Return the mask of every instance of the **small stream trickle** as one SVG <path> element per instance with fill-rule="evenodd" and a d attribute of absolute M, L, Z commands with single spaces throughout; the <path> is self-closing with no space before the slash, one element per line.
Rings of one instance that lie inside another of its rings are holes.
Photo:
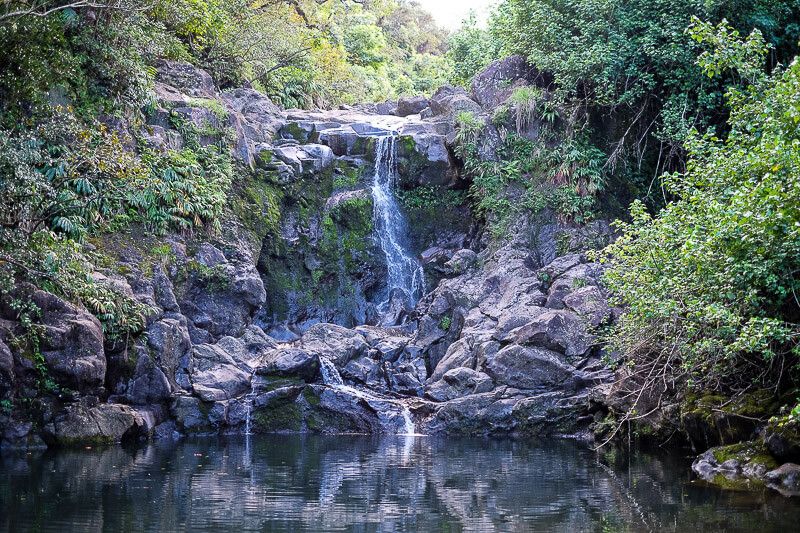
<path fill-rule="evenodd" d="M 406 405 L 401 401 L 393 399 L 382 397 L 374 393 L 354 388 L 345 384 L 334 363 L 324 356 L 319 358 L 323 381 L 326 385 L 334 389 L 342 391 L 357 397 L 365 401 L 376 409 L 388 405 L 396 408 L 403 421 L 403 427 L 398 429 L 398 435 L 412 436 L 416 435 L 416 428 L 410 411 Z"/>

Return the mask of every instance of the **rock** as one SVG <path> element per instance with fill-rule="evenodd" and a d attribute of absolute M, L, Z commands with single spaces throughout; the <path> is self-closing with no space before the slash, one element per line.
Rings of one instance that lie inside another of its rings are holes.
<path fill-rule="evenodd" d="M 364 354 L 368 346 L 363 336 L 356 332 L 337 325 L 324 323 L 312 326 L 302 337 L 301 346 L 307 352 L 319 357 L 325 357 L 330 360 L 338 367 L 343 367 L 351 360 Z"/>
<path fill-rule="evenodd" d="M 734 489 L 754 489 L 764 486 L 764 478 L 768 471 L 774 470 L 778 465 L 760 444 L 752 442 L 731 445 L 713 448 L 705 452 L 696 458 L 692 465 L 692 469 L 699 477 L 705 481 L 723 488 Z"/>
<path fill-rule="evenodd" d="M 170 420 L 156 426 L 153 433 L 153 439 L 157 441 L 177 441 L 183 438 L 183 436 L 178 429 L 177 425 L 174 421 Z"/>
<path fill-rule="evenodd" d="M 785 463 L 779 467 L 766 473 L 764 476 L 768 486 L 780 492 L 785 496 L 796 496 L 800 495 L 800 465 L 792 463 Z"/>
<path fill-rule="evenodd" d="M 537 316 L 527 324 L 513 330 L 509 334 L 511 341 L 516 344 L 542 347 L 559 352 L 567 356 L 576 356 L 585 354 L 591 346 L 594 338 L 586 332 L 584 322 L 572 313 L 563 311 L 548 311 Z"/>
<path fill-rule="evenodd" d="M 385 377 L 382 368 L 379 362 L 366 356 L 351 360 L 341 371 L 341 376 L 345 379 L 358 382 L 376 388 L 381 388 L 386 386 Z"/>
<path fill-rule="evenodd" d="M 473 251 L 469 249 L 463 249 L 456 252 L 444 265 L 444 271 L 449 275 L 453 276 L 462 274 L 477 264 L 478 258 L 477 254 Z"/>
<path fill-rule="evenodd" d="M 452 118 L 460 112 L 468 112 L 478 114 L 482 111 L 481 106 L 476 102 L 472 100 L 464 89 L 447 85 L 438 89 L 431 98 L 430 103 L 430 108 L 433 116 L 439 116 L 443 115 Z"/>
<path fill-rule="evenodd" d="M 0 399 L 5 397 L 12 388 L 15 380 L 14 369 L 14 360 L 11 351 L 7 345 L 3 341 L 0 337 Z"/>
<path fill-rule="evenodd" d="M 127 397 L 129 402 L 135 405 L 144 405 L 166 401 L 171 397 L 171 392 L 172 388 L 169 381 L 162 371 L 148 355 L 144 354 L 138 358 L 133 377 L 128 385 Z"/>
<path fill-rule="evenodd" d="M 800 422 L 788 417 L 770 420 L 764 432 L 764 441 L 767 448 L 772 455 L 781 461 L 800 462 Z"/>
<path fill-rule="evenodd" d="M 174 390 L 189 388 L 188 375 L 192 369 L 192 344 L 189 337 L 189 333 L 184 319 L 164 318 L 148 327 L 146 331 L 148 347 L 152 350 L 160 367 Z"/>
<path fill-rule="evenodd" d="M 208 419 L 208 407 L 198 398 L 187 396 L 179 396 L 175 398 L 171 407 L 171 413 L 181 431 L 192 433 L 207 431 L 210 427 Z"/>
<path fill-rule="evenodd" d="M 493 381 L 487 374 L 468 368 L 460 367 L 451 370 L 444 374 L 443 378 L 426 389 L 426 395 L 432 399 L 441 402 L 450 400 L 472 394 L 479 394 L 491 391 L 493 388 Z"/>
<path fill-rule="evenodd" d="M 297 348 L 278 348 L 267 354 L 264 359 L 262 364 L 257 368 L 257 374 L 262 375 L 295 376 L 300 377 L 308 381 L 314 380 L 317 376 L 319 368 L 319 361 L 318 354 L 312 354 L 308 350 Z"/>
<path fill-rule="evenodd" d="M 534 389 L 559 386 L 575 374 L 575 369 L 563 360 L 563 356 L 547 349 L 538 347 L 527 347 L 512 345 L 502 349 L 487 359 L 485 370 L 495 381 L 519 389 Z"/>
<path fill-rule="evenodd" d="M 146 436 L 148 432 L 147 422 L 139 412 L 129 406 L 114 404 L 101 404 L 90 408 L 80 404 L 73 404 L 57 414 L 53 422 L 45 426 L 45 437 L 48 442 L 58 445 L 67 446 L 111 444 L 132 438 Z"/>
<path fill-rule="evenodd" d="M 474 77 L 471 86 L 472 98 L 482 106 L 488 109 L 493 109 L 506 102 L 516 87 L 533 84 L 546 88 L 551 82 L 551 78 L 540 73 L 534 68 L 530 66 L 522 56 L 514 55 L 493 62 Z"/>
<path fill-rule="evenodd" d="M 565 306 L 587 321 L 591 326 L 596 327 L 610 320 L 612 313 L 606 297 L 598 286 L 588 286 L 579 289 L 567 295 L 563 301 Z"/>
<path fill-rule="evenodd" d="M 184 93 L 194 97 L 211 97 L 215 95 L 215 85 L 211 76 L 205 71 L 187 63 L 165 60 L 158 60 L 156 63 L 156 80 L 177 89 Z"/>
<path fill-rule="evenodd" d="M 248 391 L 250 387 L 250 374 L 238 368 L 236 362 L 224 348 L 218 345 L 202 344 L 194 347 L 194 367 L 191 375 L 194 392 L 205 401 L 219 401 L 238 397 Z"/>
<path fill-rule="evenodd" d="M 430 378 L 430 382 L 436 382 L 443 378 L 446 373 L 457 368 L 462 367 L 475 368 L 475 353 L 470 339 L 462 338 L 451 344 L 448 348 L 443 358 L 438 363 Z"/>
<path fill-rule="evenodd" d="M 3 431 L 0 435 L 0 450 L 19 449 L 29 450 L 47 448 L 46 444 L 41 438 L 33 423 L 29 421 L 16 420 L 12 418 L 6 419 L 0 415 L 0 427 Z"/>
<path fill-rule="evenodd" d="M 44 331 L 41 349 L 51 375 L 62 385 L 75 390 L 86 391 L 101 387 L 104 382 L 107 364 L 104 351 L 104 340 L 102 326 L 95 317 L 52 294 L 36 290 L 31 298 L 41 311 L 41 322 L 44 327 Z"/>
<path fill-rule="evenodd" d="M 403 97 L 398 100 L 396 113 L 398 116 L 405 117 L 411 115 L 419 114 L 425 108 L 429 107 L 429 103 L 428 99 L 422 96 L 413 96 L 411 97 Z"/>

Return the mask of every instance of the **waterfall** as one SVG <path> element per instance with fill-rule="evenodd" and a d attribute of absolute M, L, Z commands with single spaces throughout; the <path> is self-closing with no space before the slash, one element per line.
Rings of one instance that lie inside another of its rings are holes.
<path fill-rule="evenodd" d="M 374 223 L 378 240 L 386 259 L 387 269 L 387 277 L 386 298 L 379 308 L 383 314 L 387 311 L 393 292 L 397 289 L 402 291 L 406 306 L 413 308 L 424 292 L 424 277 L 423 270 L 419 262 L 409 254 L 405 246 L 403 237 L 406 233 L 407 224 L 398 206 L 393 190 L 397 175 L 396 143 L 397 135 L 387 135 L 376 138 L 376 148 L 372 192 L 374 207 Z"/>
<path fill-rule="evenodd" d="M 319 357 L 322 377 L 325 384 L 333 387 L 342 386 L 344 385 L 343 380 L 333 362 L 325 357 Z"/>
<path fill-rule="evenodd" d="M 402 427 L 398 433 L 402 435 L 412 436 L 416 436 L 416 427 L 413 421 L 410 410 L 402 401 L 381 397 L 376 394 L 358 389 L 344 384 L 343 380 L 334 363 L 326 357 L 320 356 L 319 358 L 322 377 L 324 383 L 332 388 L 342 391 L 357 397 L 365 401 L 378 411 L 386 411 L 386 407 L 392 407 L 398 410 L 403 422 Z"/>

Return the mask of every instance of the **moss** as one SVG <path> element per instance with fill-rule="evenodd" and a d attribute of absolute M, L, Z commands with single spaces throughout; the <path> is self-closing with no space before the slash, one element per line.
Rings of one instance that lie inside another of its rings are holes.
<path fill-rule="evenodd" d="M 212 292 L 220 292 L 230 287 L 231 280 L 225 268 L 221 265 L 217 265 L 213 267 L 209 267 L 195 260 L 190 260 L 187 264 L 187 271 L 194 274 L 196 278 L 204 284 L 205 288 Z"/>
<path fill-rule="evenodd" d="M 264 392 L 268 392 L 282 388 L 303 385 L 306 383 L 301 379 L 296 377 L 288 377 L 274 374 L 272 375 L 263 376 L 266 382 L 266 384 L 258 389 Z"/>
<path fill-rule="evenodd" d="M 284 125 L 281 129 L 281 133 L 287 134 L 297 141 L 302 143 L 308 141 L 309 136 L 309 132 L 300 127 L 298 123 L 295 122 L 291 122 Z"/>
<path fill-rule="evenodd" d="M 283 431 L 298 432 L 302 430 L 303 426 L 303 415 L 300 406 L 294 402 L 288 402 L 286 403 L 257 410 L 253 415 L 254 428 L 259 432 L 279 432 Z"/>
<path fill-rule="evenodd" d="M 729 460 L 733 459 L 745 464 L 760 464 L 771 470 L 779 466 L 775 460 L 760 442 L 744 442 L 736 444 L 714 448 L 712 451 L 715 460 L 721 464 Z"/>
<path fill-rule="evenodd" d="M 346 164 L 338 165 L 336 170 L 334 171 L 333 188 L 335 190 L 346 189 L 354 187 L 360 182 L 363 177 L 364 167 L 353 167 Z"/>

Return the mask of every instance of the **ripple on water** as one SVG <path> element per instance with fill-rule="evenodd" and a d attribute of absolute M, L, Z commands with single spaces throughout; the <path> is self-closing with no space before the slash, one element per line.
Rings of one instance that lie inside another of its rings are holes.
<path fill-rule="evenodd" d="M 7 454 L 0 455 L 0 531 L 393 531 L 591 531 L 595 530 L 668 531 L 792 531 L 800 519 L 800 504 L 771 494 L 727 493 L 689 483 L 687 462 L 673 457 L 640 455 L 612 466 L 599 462 L 596 455 L 580 446 L 561 442 L 524 443 L 511 441 L 401 437 L 367 437 L 256 436 L 250 438 L 193 440 L 179 444 L 155 444 L 142 447 L 48 452 L 39 455 Z"/>

